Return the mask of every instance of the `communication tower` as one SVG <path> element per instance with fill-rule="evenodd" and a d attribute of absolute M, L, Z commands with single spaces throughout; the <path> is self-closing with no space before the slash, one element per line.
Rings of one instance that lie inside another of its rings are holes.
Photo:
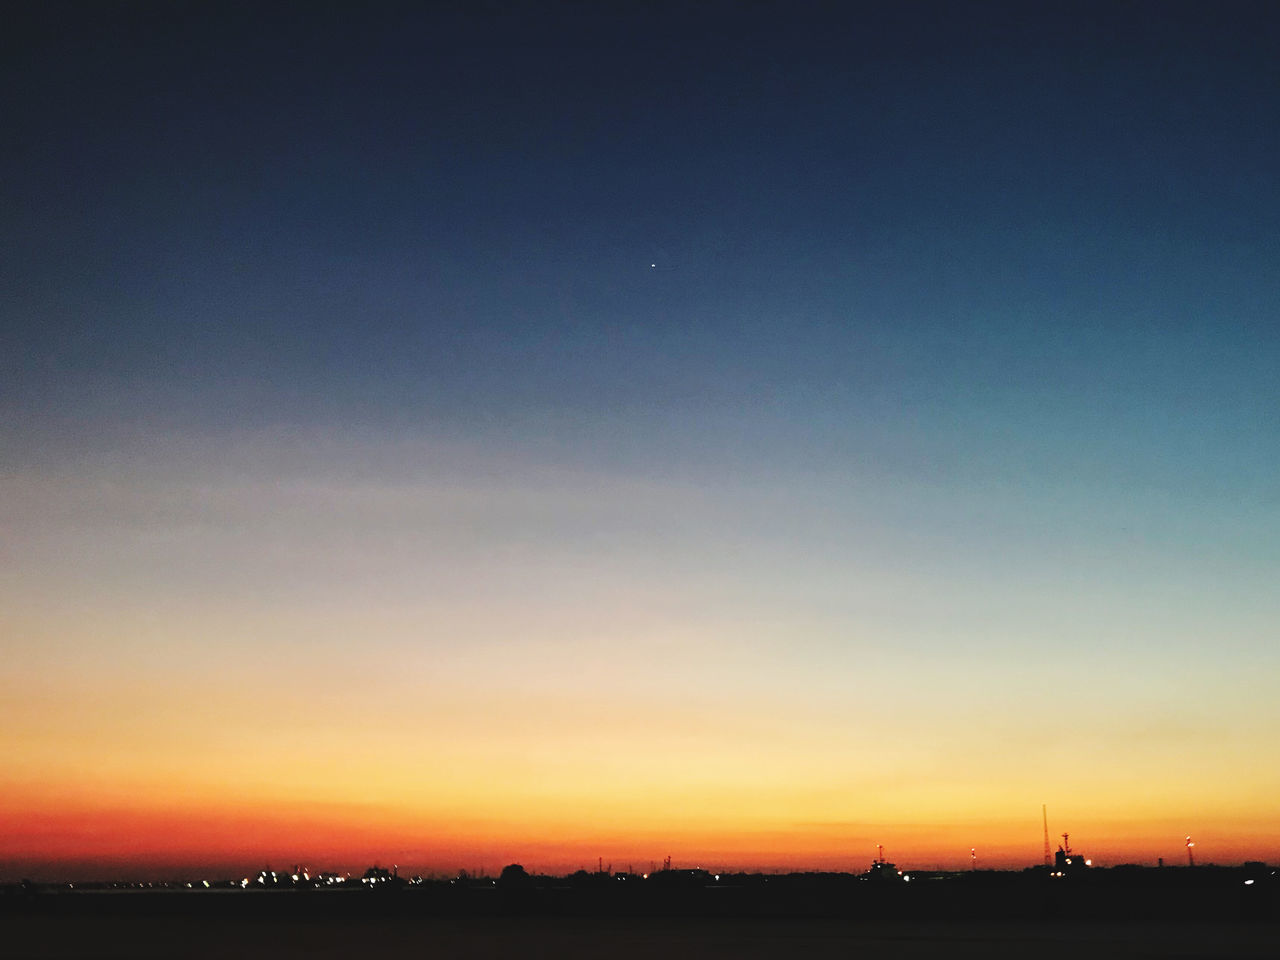
<path fill-rule="evenodd" d="M 1044 830 L 1044 866 L 1049 869 L 1052 864 L 1051 848 L 1048 828 L 1047 823 L 1047 805 L 1042 804 L 1042 814 Z"/>

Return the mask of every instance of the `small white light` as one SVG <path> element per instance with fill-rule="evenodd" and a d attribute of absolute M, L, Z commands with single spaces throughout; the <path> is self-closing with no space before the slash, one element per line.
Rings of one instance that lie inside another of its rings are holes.
<path fill-rule="evenodd" d="M 1245 886 L 1246 885 L 1252 885 L 1256 882 L 1252 879 L 1248 879 L 1244 881 Z"/>

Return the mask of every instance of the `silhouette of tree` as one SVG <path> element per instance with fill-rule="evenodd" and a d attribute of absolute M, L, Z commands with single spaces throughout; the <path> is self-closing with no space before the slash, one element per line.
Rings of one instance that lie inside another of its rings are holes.
<path fill-rule="evenodd" d="M 531 882 L 531 878 L 528 874 L 523 866 L 519 864 L 510 864 L 503 868 L 498 881 L 500 885 L 513 887 L 527 885 Z"/>

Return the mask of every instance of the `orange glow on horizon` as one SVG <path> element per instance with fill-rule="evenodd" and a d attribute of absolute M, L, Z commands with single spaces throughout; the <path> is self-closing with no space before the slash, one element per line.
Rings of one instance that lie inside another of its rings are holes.
<path fill-rule="evenodd" d="M 563 813 L 502 823 L 417 817 L 410 811 L 381 806 L 327 805 L 282 797 L 213 802 L 194 797 L 179 805 L 142 798 L 128 806 L 77 805 L 29 795 L 10 810 L 39 802 L 41 814 L 11 819 L 6 825 L 5 871 L 45 879 L 153 879 L 211 873 L 232 878 L 265 867 L 306 863 L 316 870 L 357 872 L 374 863 L 398 863 L 406 874 L 447 875 L 480 867 L 495 874 L 507 863 L 518 862 L 536 872 L 565 873 L 594 864 L 599 856 L 619 870 L 629 865 L 647 868 L 670 854 L 678 865 L 711 865 L 718 871 L 793 870 L 864 871 L 882 843 L 889 859 L 915 869 L 967 869 L 975 846 L 980 868 L 1018 869 L 1040 863 L 1040 832 L 1033 816 L 1018 824 L 978 823 L 930 826 L 871 823 L 770 824 L 739 819 L 715 824 L 712 815 L 692 816 L 685 822 L 628 829 Z M 1183 841 L 1176 823 L 1153 823 L 1143 826 L 1077 819 L 1071 824 L 1072 846 L 1101 866 L 1123 863 L 1178 863 Z M 1241 840 L 1246 823 L 1231 823 L 1231 832 L 1207 833 L 1197 849 L 1207 862 L 1238 863 L 1246 859 L 1277 860 L 1280 835 Z"/>
<path fill-rule="evenodd" d="M 490 553 L 452 564 L 414 557 L 411 540 L 311 542 L 312 525 L 349 511 L 350 530 L 379 529 L 434 491 L 301 488 L 223 492 L 226 502 L 261 523 L 315 497 L 283 566 L 313 564 L 293 596 L 204 580 L 155 594 L 164 564 L 144 565 L 117 582 L 107 560 L 72 585 L 36 580 L 0 613 L 4 648 L 0 871 L 6 877 L 193 869 L 206 864 L 237 874 L 271 861 L 347 871 L 381 861 L 432 874 L 519 861 L 533 869 L 561 873 L 594 863 L 707 862 L 721 869 L 864 869 L 882 842 L 891 860 L 919 869 L 979 867 L 1020 867 L 1042 862 L 1040 803 L 1049 803 L 1050 826 L 1098 863 L 1177 861 L 1188 832 L 1197 838 L 1197 862 L 1280 861 L 1279 777 L 1272 672 L 1252 651 L 1182 659 L 1112 644 L 1136 623 L 1135 613 L 1103 591 L 1091 622 L 1110 669 L 1075 654 L 1081 624 L 1059 625 L 1060 589 L 1042 584 L 1012 595 L 949 575 L 921 582 L 855 558 L 794 556 L 790 582 L 780 586 L 771 542 L 726 576 L 703 541 L 679 544 L 675 575 L 642 542 L 624 564 L 547 549 L 537 562 L 504 540 Z M 449 507 L 576 515 L 582 498 L 630 520 L 640 490 L 628 484 L 614 503 L 590 488 L 571 494 L 551 488 L 477 495 L 451 490 Z M 238 569 L 240 541 L 231 536 L 209 577 Z M 31 481 L 30 498 L 70 496 Z M 742 511 L 757 509 L 762 493 L 740 492 Z M 648 491 L 661 510 L 682 491 Z M 859 614 L 831 604 L 853 589 Z M 686 519 L 693 525 L 707 505 L 695 499 Z M 407 551 L 392 564 L 381 549 Z"/>

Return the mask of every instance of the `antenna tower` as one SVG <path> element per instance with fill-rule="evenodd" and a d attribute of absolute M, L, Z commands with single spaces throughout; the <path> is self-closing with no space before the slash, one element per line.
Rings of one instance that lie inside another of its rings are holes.
<path fill-rule="evenodd" d="M 1042 804 L 1042 815 L 1044 827 L 1044 864 L 1047 868 L 1051 866 L 1052 862 L 1051 849 L 1047 821 L 1047 805 Z"/>

